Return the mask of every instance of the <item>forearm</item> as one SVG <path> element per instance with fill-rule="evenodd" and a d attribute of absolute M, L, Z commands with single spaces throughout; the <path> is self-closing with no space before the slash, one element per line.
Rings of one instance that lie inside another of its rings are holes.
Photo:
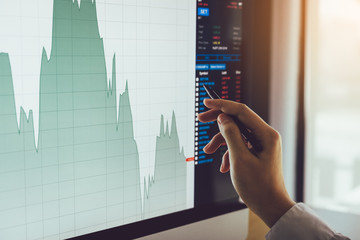
<path fill-rule="evenodd" d="M 284 198 L 282 199 L 278 199 L 277 201 L 265 203 L 262 205 L 262 209 L 258 210 L 259 211 L 253 210 L 263 221 L 270 229 L 286 212 L 288 212 L 296 203 L 289 198 Z"/>

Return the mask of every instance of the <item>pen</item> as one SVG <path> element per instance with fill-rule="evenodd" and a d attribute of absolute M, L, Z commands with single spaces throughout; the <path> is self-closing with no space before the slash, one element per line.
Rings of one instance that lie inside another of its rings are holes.
<path fill-rule="evenodd" d="M 260 143 L 259 142 L 251 132 L 245 127 L 243 123 L 242 123 L 236 118 L 232 116 L 231 116 L 239 128 L 242 135 L 246 141 L 250 142 L 250 143 L 255 151 L 257 152 L 261 152 L 263 149 Z M 221 99 L 219 95 L 212 89 L 204 84 L 201 86 L 203 86 L 208 95 L 211 99 Z"/>

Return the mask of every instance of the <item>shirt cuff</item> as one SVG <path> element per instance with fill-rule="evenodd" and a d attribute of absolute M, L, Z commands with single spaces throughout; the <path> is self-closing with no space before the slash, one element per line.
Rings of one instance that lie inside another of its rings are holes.
<path fill-rule="evenodd" d="M 336 234 L 317 216 L 316 216 L 315 212 L 306 205 L 302 203 L 297 203 L 282 216 L 274 225 L 269 232 L 265 236 L 267 240 L 294 239 L 305 239 L 309 240 L 314 239 L 332 239 Z"/>

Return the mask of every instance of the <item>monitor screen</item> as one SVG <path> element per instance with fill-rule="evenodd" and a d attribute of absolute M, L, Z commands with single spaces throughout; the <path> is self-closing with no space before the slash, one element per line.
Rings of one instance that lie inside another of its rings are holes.
<path fill-rule="evenodd" d="M 239 201 L 228 174 L 219 174 L 220 158 L 227 148 L 223 148 L 210 156 L 201 150 L 218 130 L 216 123 L 201 123 L 196 119 L 197 114 L 206 110 L 202 100 L 207 97 L 203 84 L 212 88 L 223 98 L 240 102 L 244 100 L 242 75 L 242 0 L 46 0 L 0 0 L 0 239 L 60 239 L 77 237 L 112 236 L 126 232 L 129 238 L 145 235 L 166 228 L 169 216 L 176 226 L 191 222 L 198 211 L 223 203 L 235 202 L 238 209 L 244 206 Z M 137 224 L 156 222 L 164 227 L 142 232 Z"/>

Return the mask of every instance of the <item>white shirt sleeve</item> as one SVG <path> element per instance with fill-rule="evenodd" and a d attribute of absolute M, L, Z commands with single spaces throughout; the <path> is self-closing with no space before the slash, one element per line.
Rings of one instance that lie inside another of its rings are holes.
<path fill-rule="evenodd" d="M 298 240 L 345 240 L 349 240 L 350 239 L 340 234 L 336 233 L 317 216 L 313 210 L 312 210 L 306 205 L 302 203 L 297 203 L 282 216 L 273 226 L 267 234 L 266 237 L 267 240 L 283 240 L 287 239 Z"/>

